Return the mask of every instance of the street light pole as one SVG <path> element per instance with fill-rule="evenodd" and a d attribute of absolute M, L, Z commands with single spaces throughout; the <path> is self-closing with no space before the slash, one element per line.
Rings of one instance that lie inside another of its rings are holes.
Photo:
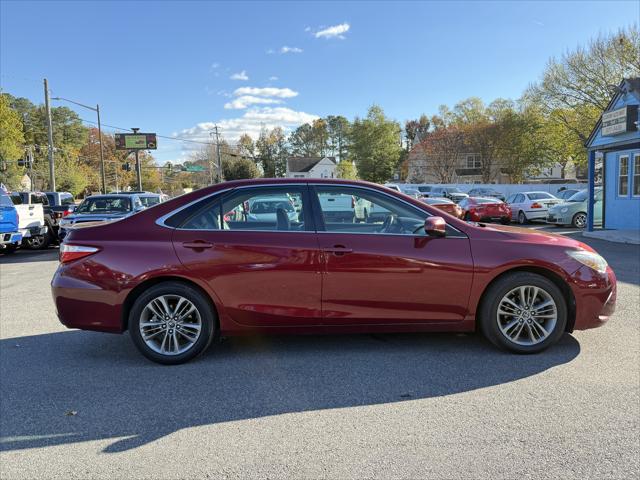
<path fill-rule="evenodd" d="M 47 79 L 45 77 L 44 82 L 45 105 L 48 136 L 48 155 L 49 167 L 50 183 L 49 187 L 52 192 L 56 192 L 55 175 L 54 154 L 53 135 L 51 114 L 49 94 L 48 83 Z"/>
<path fill-rule="evenodd" d="M 138 191 L 142 191 L 141 165 L 140 164 L 139 155 L 139 151 L 137 148 L 135 151 L 136 169 L 137 175 Z M 139 130 L 139 128 L 131 128 L 131 129 L 135 135 Z"/>
<path fill-rule="evenodd" d="M 100 152 L 101 176 L 102 184 L 102 189 L 103 193 L 107 194 L 106 187 L 106 178 L 104 158 L 103 143 L 102 139 L 101 128 L 100 111 L 99 104 L 96 104 L 96 108 L 98 127 L 99 140 Z"/>

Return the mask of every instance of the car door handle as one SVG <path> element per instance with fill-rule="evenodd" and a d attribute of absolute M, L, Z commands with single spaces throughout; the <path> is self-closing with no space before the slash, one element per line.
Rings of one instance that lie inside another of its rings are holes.
<path fill-rule="evenodd" d="M 212 243 L 204 241 L 195 241 L 191 242 L 183 242 L 182 245 L 185 248 L 193 249 L 195 250 L 212 248 L 214 246 Z"/>
<path fill-rule="evenodd" d="M 335 255 L 342 255 L 353 252 L 353 250 L 340 245 L 336 245 L 336 246 L 329 248 L 324 248 L 323 251 L 327 253 L 332 253 Z"/>

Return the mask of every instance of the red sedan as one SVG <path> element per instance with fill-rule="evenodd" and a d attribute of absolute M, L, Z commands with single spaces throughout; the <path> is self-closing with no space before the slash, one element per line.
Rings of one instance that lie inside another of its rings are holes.
<path fill-rule="evenodd" d="M 463 211 L 463 219 L 477 222 L 484 221 L 499 221 L 504 224 L 509 224 L 511 220 L 511 208 L 505 203 L 498 199 L 494 198 L 469 197 L 462 200 L 459 204 Z"/>
<path fill-rule="evenodd" d="M 539 352 L 556 342 L 565 332 L 601 326 L 614 311 L 617 279 L 605 260 L 587 245 L 566 237 L 510 227 L 473 225 L 446 214 L 444 219 L 434 207 L 376 184 L 334 180 L 265 179 L 229 182 L 202 189 L 142 211 L 120 221 L 71 230 L 60 249 L 60 264 L 51 283 L 58 319 L 67 327 L 118 333 L 128 330 L 137 348 L 150 359 L 165 364 L 183 363 L 203 352 L 219 336 L 261 332 L 293 333 L 437 331 L 466 332 L 481 330 L 495 345 L 519 353 Z M 331 208 L 339 196 L 363 198 L 385 215 L 368 222 L 331 221 Z M 296 213 L 279 208 L 272 215 L 249 215 L 242 211 L 258 197 L 292 198 Z M 240 214 L 225 220 L 225 213 L 236 209 Z"/>
<path fill-rule="evenodd" d="M 464 213 L 462 209 L 459 205 L 452 201 L 446 198 L 434 197 L 423 197 L 421 201 L 458 218 L 463 218 Z"/>

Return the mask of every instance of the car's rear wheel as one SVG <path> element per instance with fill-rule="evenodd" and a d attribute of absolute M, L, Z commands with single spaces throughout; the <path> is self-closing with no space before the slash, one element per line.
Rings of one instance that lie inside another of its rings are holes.
<path fill-rule="evenodd" d="M 490 341 L 499 347 L 518 353 L 537 353 L 547 348 L 559 340 L 565 330 L 567 318 L 567 309 L 566 302 L 558 286 L 544 276 L 528 272 L 516 272 L 500 277 L 485 293 L 480 310 L 480 325 L 483 333 Z"/>
<path fill-rule="evenodd" d="M 572 226 L 576 228 L 585 228 L 585 227 L 587 223 L 587 214 L 583 212 L 578 212 L 573 216 L 572 221 Z"/>
<path fill-rule="evenodd" d="M 191 286 L 177 282 L 165 282 L 151 287 L 137 298 L 130 312 L 129 321 L 129 329 L 133 342 L 142 354 L 155 362 L 172 365 L 186 362 L 203 353 L 210 344 L 217 330 L 217 319 L 210 301 L 201 293 Z"/>
<path fill-rule="evenodd" d="M 524 212 L 522 211 L 521 210 L 518 214 L 518 223 L 522 225 L 527 224 L 527 218 Z"/>
<path fill-rule="evenodd" d="M 47 248 L 50 242 L 50 235 L 48 232 L 43 235 L 37 235 L 28 237 L 23 240 L 23 245 L 27 248 L 32 250 L 36 250 L 43 249 Z"/>

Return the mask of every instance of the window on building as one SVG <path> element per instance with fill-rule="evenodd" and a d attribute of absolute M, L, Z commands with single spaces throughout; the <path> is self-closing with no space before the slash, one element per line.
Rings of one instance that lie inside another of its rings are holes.
<path fill-rule="evenodd" d="M 635 154 L 633 164 L 633 196 L 640 196 L 640 154 Z"/>
<path fill-rule="evenodd" d="M 477 168 L 481 168 L 482 164 L 481 163 L 481 156 L 478 154 L 468 154 L 466 157 L 466 164 L 467 168 L 473 169 Z"/>
<path fill-rule="evenodd" d="M 629 178 L 629 156 L 621 156 L 619 159 L 618 185 L 618 196 L 628 196 Z"/>

